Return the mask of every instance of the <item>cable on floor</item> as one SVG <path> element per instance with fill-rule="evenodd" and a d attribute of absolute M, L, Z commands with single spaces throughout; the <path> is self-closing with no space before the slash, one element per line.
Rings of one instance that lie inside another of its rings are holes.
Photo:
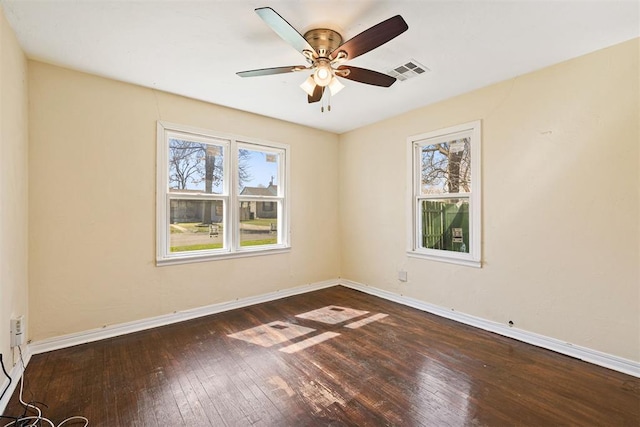
<path fill-rule="evenodd" d="M 23 372 L 20 378 L 20 384 L 19 401 L 24 407 L 23 415 L 18 417 L 6 416 L 0 416 L 0 418 L 6 418 L 14 420 L 2 426 L 5 427 L 61 427 L 65 425 L 77 424 L 81 422 L 85 424 L 81 427 L 87 427 L 89 423 L 88 419 L 82 416 L 73 416 L 65 419 L 56 425 L 54 422 L 42 415 L 42 410 L 36 405 L 39 404 L 48 408 L 48 407 L 45 403 L 32 401 L 33 402 L 28 403 L 23 400 L 24 378 L 26 372 L 26 368 L 20 347 L 18 346 Z M 29 410 L 30 411 L 38 415 L 28 415 Z"/>
<path fill-rule="evenodd" d="M 0 396 L 0 400 L 2 399 L 9 388 L 12 382 L 12 378 L 11 377 L 7 372 L 2 358 L 2 354 L 0 354 L 0 364 L 5 375 L 9 380 L 9 382 L 4 390 Z"/>

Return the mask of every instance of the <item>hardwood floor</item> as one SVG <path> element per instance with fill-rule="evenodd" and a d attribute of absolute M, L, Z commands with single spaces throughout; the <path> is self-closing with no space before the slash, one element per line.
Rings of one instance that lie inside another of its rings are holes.
<path fill-rule="evenodd" d="M 47 403 L 44 414 L 56 423 L 71 415 L 87 416 L 91 426 L 346 426 L 498 426 L 513 425 L 536 426 L 574 425 L 587 426 L 640 426 L 640 379 L 629 376 L 342 287 L 332 288 L 141 332 L 33 356 L 26 372 L 24 399 Z M 23 412 L 15 391 L 4 415 L 16 415 Z"/>

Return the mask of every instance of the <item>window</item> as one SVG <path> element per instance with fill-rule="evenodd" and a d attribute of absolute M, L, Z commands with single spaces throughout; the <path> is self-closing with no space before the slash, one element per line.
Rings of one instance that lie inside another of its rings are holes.
<path fill-rule="evenodd" d="M 479 267 L 481 262 L 481 223 L 480 170 L 481 126 L 480 121 L 473 122 L 415 136 L 408 137 L 409 157 L 411 163 L 409 176 L 411 228 L 409 234 L 409 255 L 419 257 Z"/>
<path fill-rule="evenodd" d="M 272 253 L 289 249 L 287 184 L 289 149 L 287 145 L 217 134 L 208 131 L 160 122 L 158 127 L 157 200 L 157 265 Z"/>

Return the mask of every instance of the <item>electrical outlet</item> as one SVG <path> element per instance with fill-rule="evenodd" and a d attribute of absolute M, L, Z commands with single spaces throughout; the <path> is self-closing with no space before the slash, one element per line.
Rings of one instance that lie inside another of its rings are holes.
<path fill-rule="evenodd" d="M 402 282 L 407 282 L 408 278 L 407 277 L 407 271 L 401 270 L 398 273 L 398 280 Z"/>
<path fill-rule="evenodd" d="M 11 324 L 10 333 L 11 341 L 10 346 L 14 347 L 22 345 L 24 342 L 24 316 L 19 316 L 10 320 Z"/>

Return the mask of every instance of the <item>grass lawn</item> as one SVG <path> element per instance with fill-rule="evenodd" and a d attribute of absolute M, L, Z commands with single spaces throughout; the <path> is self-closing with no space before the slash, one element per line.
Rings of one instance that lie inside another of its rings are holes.
<path fill-rule="evenodd" d="M 271 218 L 269 219 L 265 218 L 261 218 L 259 219 L 241 221 L 242 224 L 247 224 L 261 226 L 269 226 L 272 224 L 277 224 L 277 219 L 275 218 Z"/>
<path fill-rule="evenodd" d="M 180 246 L 173 246 L 170 248 L 170 252 L 175 252 L 194 251 L 203 250 L 218 249 L 222 248 L 222 243 L 213 243 L 209 244 L 199 244 Z"/>
<path fill-rule="evenodd" d="M 209 244 L 198 244 L 182 246 L 173 246 L 170 248 L 170 252 L 177 252 L 192 251 L 205 250 L 218 249 L 222 248 L 222 243 L 213 243 Z M 277 244 L 277 237 L 272 238 L 246 241 L 241 242 L 241 246 L 253 246 L 262 245 Z"/>
<path fill-rule="evenodd" d="M 278 238 L 274 237 L 272 238 L 262 239 L 258 240 L 244 241 L 241 242 L 241 246 L 253 246 L 260 245 L 275 244 L 277 243 L 277 239 Z"/>

